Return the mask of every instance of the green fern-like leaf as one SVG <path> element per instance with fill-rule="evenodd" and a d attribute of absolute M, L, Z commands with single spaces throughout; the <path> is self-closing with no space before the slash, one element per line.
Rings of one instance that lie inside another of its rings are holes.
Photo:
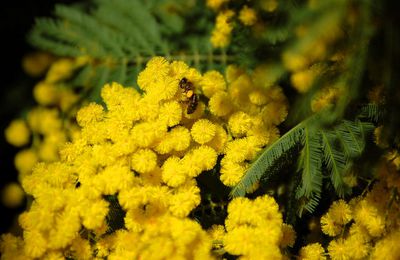
<path fill-rule="evenodd" d="M 337 137 L 334 131 L 320 131 L 322 139 L 322 146 L 324 154 L 324 161 L 326 165 L 327 169 L 330 173 L 332 183 L 339 196 L 344 196 L 344 190 L 343 175 L 349 165 L 348 166 L 348 161 L 344 153 L 338 149 L 336 139 Z"/>
<path fill-rule="evenodd" d="M 267 171 L 274 163 L 278 159 L 286 153 L 292 148 L 299 144 L 303 137 L 304 123 L 300 123 L 289 131 L 278 140 L 274 143 L 265 149 L 259 157 L 254 161 L 245 175 L 237 185 L 232 189 L 231 196 L 235 197 L 240 196 L 244 196 L 249 189 L 265 175 L 269 175 Z"/>
<path fill-rule="evenodd" d="M 299 196 L 309 197 L 314 193 L 318 194 L 321 192 L 322 180 L 322 174 L 321 170 L 322 160 L 321 135 L 319 132 L 315 132 L 310 129 L 306 127 L 304 131 L 303 146 L 299 161 L 299 165 L 302 170 L 302 182 L 301 187 L 298 192 Z"/>

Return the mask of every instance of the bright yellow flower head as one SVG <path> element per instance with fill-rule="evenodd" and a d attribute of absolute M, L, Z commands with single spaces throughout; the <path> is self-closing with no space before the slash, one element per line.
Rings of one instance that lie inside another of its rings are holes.
<path fill-rule="evenodd" d="M 49 83 L 54 83 L 67 78 L 71 76 L 72 73 L 75 66 L 74 61 L 70 59 L 60 59 L 53 63 L 50 67 L 48 72 L 47 72 L 45 81 Z"/>
<path fill-rule="evenodd" d="M 249 26 L 254 25 L 257 19 L 257 15 L 254 9 L 250 8 L 249 7 L 245 5 L 240 11 L 239 15 L 239 19 L 245 26 Z"/>
<path fill-rule="evenodd" d="M 209 98 L 219 91 L 223 91 L 226 90 L 226 84 L 223 75 L 218 72 L 213 70 L 214 71 L 209 71 L 204 74 L 201 83 L 201 88 L 203 92 L 204 95 Z"/>
<path fill-rule="evenodd" d="M 36 152 L 34 150 L 30 149 L 25 149 L 20 151 L 16 154 L 16 155 L 14 159 L 14 164 L 17 170 L 19 171 L 20 175 L 20 180 L 26 175 L 31 172 L 33 167 L 38 161 L 38 156 Z"/>
<path fill-rule="evenodd" d="M 20 147 L 25 145 L 29 143 L 30 137 L 30 131 L 27 125 L 24 120 L 20 119 L 15 119 L 17 120 L 12 121 L 9 125 L 5 130 L 5 137 L 8 143 L 9 143 L 15 146 Z"/>
<path fill-rule="evenodd" d="M 53 105 L 57 103 L 59 98 L 58 91 L 55 85 L 45 82 L 40 82 L 34 87 L 33 91 L 33 95 L 38 104 L 46 106 L 47 105 Z"/>
<path fill-rule="evenodd" d="M 300 253 L 300 259 L 303 260 L 325 260 L 326 258 L 325 254 L 324 256 L 325 251 L 321 244 L 317 243 L 311 243 L 313 244 L 308 244 L 308 245 L 301 248 Z"/>
<path fill-rule="evenodd" d="M 22 203 L 25 197 L 24 191 L 22 189 L 17 183 L 9 183 L 3 188 L 2 193 L 2 203 L 7 207 L 12 208 L 16 207 L 21 206 Z"/>
<path fill-rule="evenodd" d="M 216 126 L 210 121 L 206 119 L 200 119 L 194 123 L 191 130 L 191 134 L 194 140 L 195 141 L 200 144 L 204 144 L 212 140 L 216 133 Z"/>
<path fill-rule="evenodd" d="M 223 4 L 230 1 L 231 0 L 207 0 L 206 3 L 207 6 L 211 9 L 215 11 L 219 9 Z"/>

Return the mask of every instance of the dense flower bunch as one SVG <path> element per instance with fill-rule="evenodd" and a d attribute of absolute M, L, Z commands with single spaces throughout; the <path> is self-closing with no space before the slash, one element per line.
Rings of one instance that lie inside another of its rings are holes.
<path fill-rule="evenodd" d="M 45 71 L 46 73 L 42 80 L 36 84 L 33 90 L 33 95 L 38 105 L 27 112 L 25 118 L 14 119 L 5 130 L 5 136 L 8 143 L 22 149 L 15 155 L 14 164 L 18 172 L 18 180 L 22 183 L 23 178 L 31 173 L 34 165 L 38 162 L 52 162 L 59 159 L 58 151 L 63 144 L 73 138 L 78 129 L 74 119 L 75 112 L 75 106 L 80 96 L 71 89 L 66 82 L 71 76 L 74 70 L 88 62 L 87 58 L 83 57 L 76 59 L 61 58 L 56 60 L 48 54 L 44 53 L 34 53 L 24 58 L 23 65 L 27 74 L 34 76 L 41 76 Z M 3 204 L 11 207 L 15 207 L 20 205 L 24 197 L 22 190 L 17 183 L 12 183 L 4 189 L 2 196 Z"/>
<path fill-rule="evenodd" d="M 345 259 L 398 259 L 400 256 L 400 251 L 398 245 L 400 242 L 400 218 L 398 213 L 400 209 L 400 205 L 397 197 L 400 189 L 400 175 L 394 163 L 385 160 L 380 164 L 379 173 L 379 181 L 374 184 L 372 189 L 363 196 L 355 197 L 348 203 L 342 200 L 337 201 L 332 204 L 327 213 L 322 216 L 321 221 L 321 228 L 323 233 L 334 238 L 328 245 L 327 250 L 330 258 L 334 260 Z M 322 253 L 324 249 L 317 244 L 313 244 L 305 247 L 302 252 L 311 251 L 311 247 L 319 247 Z"/>
<path fill-rule="evenodd" d="M 65 82 L 72 74 L 73 70 L 85 64 L 87 61 L 84 57 L 74 60 L 65 58 L 59 59 L 51 63 L 43 80 L 36 84 L 33 90 L 33 95 L 38 105 L 27 112 L 26 118 L 13 120 L 5 131 L 5 136 L 7 141 L 14 146 L 23 148 L 18 153 L 15 158 L 15 166 L 19 173 L 20 182 L 25 176 L 30 173 L 35 163 L 39 161 L 50 162 L 55 161 L 59 159 L 58 150 L 65 142 L 72 139 L 77 129 L 76 125 L 70 117 L 74 112 L 70 111 L 72 107 L 77 101 L 79 97 L 72 89 L 67 86 Z M 24 64 L 28 73 L 37 67 L 42 67 L 46 64 L 37 64 L 52 61 L 49 57 L 37 54 L 35 60 L 29 59 L 24 60 Z"/>
<path fill-rule="evenodd" d="M 35 198 L 29 210 L 20 216 L 19 222 L 24 231 L 22 239 L 8 234 L 3 237 L 1 249 L 4 255 L 11 258 L 53 258 L 67 256 L 76 258 L 105 257 L 112 259 L 127 259 L 157 257 L 167 259 L 172 256 L 184 258 L 206 259 L 211 257 L 212 240 L 199 224 L 188 217 L 189 213 L 200 204 L 200 191 L 194 178 L 204 171 L 210 170 L 217 164 L 217 155 L 223 155 L 221 180 L 228 185 L 234 185 L 244 173 L 247 166 L 245 161 L 253 159 L 259 150 L 278 136 L 276 125 L 283 121 L 287 112 L 285 97 L 279 87 L 274 86 L 264 89 L 257 85 L 257 74 L 249 75 L 232 66 L 227 73 L 228 87 L 222 75 L 213 70 L 202 75 L 182 62 L 175 61 L 171 63 L 159 56 L 149 61 L 145 70 L 138 75 L 138 84 L 145 93 L 141 94 L 132 88 L 125 88 L 117 83 L 108 84 L 102 90 L 101 95 L 107 108 L 93 102 L 79 110 L 76 119 L 81 129 L 72 140 L 60 150 L 60 159 L 52 163 L 38 163 L 32 173 L 22 179 L 23 189 Z M 227 221 L 227 251 L 231 246 L 234 254 L 248 254 L 248 250 L 235 249 L 234 241 L 229 242 L 229 232 L 261 232 L 265 232 L 268 225 L 277 226 L 270 241 L 275 254 L 279 254 L 278 246 L 282 239 L 282 219 L 277 205 L 272 198 L 259 198 L 252 207 L 248 202 L 235 202 L 239 208 L 231 207 L 232 216 Z M 201 96 L 194 112 L 187 114 L 188 100 L 185 92 L 180 86 L 180 82 L 185 77 L 197 90 L 197 95 Z M 247 207 L 250 212 L 265 211 L 265 220 L 242 220 L 233 213 Z M 112 227 L 118 219 L 112 214 L 111 198 L 117 200 L 123 212 L 123 228 L 115 231 Z M 255 227 L 248 229 L 244 226 L 247 222 Z M 264 199 L 270 206 L 263 210 Z"/>
<path fill-rule="evenodd" d="M 272 197 L 266 195 L 258 197 L 253 201 L 246 198 L 236 198 L 231 201 L 228 207 L 228 215 L 225 221 L 225 226 L 213 226 L 210 232 L 213 238 L 217 241 L 221 241 L 225 251 L 232 255 L 238 255 L 243 256 L 239 259 L 282 259 L 283 255 L 281 249 L 293 245 L 295 238 L 295 234 L 291 226 L 283 223 L 282 219 L 282 215 L 279 211 L 278 205 Z"/>

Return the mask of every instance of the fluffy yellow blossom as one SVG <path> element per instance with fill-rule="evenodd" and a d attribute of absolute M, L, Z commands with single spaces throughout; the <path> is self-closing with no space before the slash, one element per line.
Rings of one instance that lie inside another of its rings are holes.
<path fill-rule="evenodd" d="M 44 74 L 48 67 L 50 66 L 51 62 L 53 62 L 54 58 L 51 54 L 44 52 L 33 52 L 35 53 L 30 53 L 24 56 L 22 60 L 22 66 L 25 72 L 26 73 L 31 76 L 36 77 L 41 75 Z"/>
<path fill-rule="evenodd" d="M 38 156 L 36 152 L 32 149 L 26 149 L 19 151 L 16 155 L 14 159 L 14 164 L 16 168 L 20 174 L 20 180 L 26 175 L 31 172 L 31 171 L 33 167 L 38 161 Z"/>
<path fill-rule="evenodd" d="M 343 200 L 340 200 L 333 202 L 328 211 L 330 215 L 334 222 L 340 225 L 344 225 L 348 223 L 352 218 L 352 212 L 350 206 Z"/>
<path fill-rule="evenodd" d="M 102 106 L 95 103 L 90 103 L 90 104 L 83 108 L 78 111 L 76 118 L 77 121 L 80 126 L 83 127 L 87 125 L 92 122 L 97 122 L 102 120 L 104 116 L 104 110 Z"/>
<path fill-rule="evenodd" d="M 46 75 L 45 81 L 49 83 L 54 83 L 59 81 L 70 77 L 72 73 L 75 66 L 74 61 L 70 59 L 64 58 L 56 61 L 50 66 L 49 70 Z"/>
<path fill-rule="evenodd" d="M 229 161 L 225 160 L 221 160 L 221 168 L 220 172 L 221 174 L 220 178 L 224 185 L 232 187 L 236 185 L 242 178 L 244 175 L 247 168 L 247 165 L 245 165 L 240 163 L 236 163 Z"/>
<path fill-rule="evenodd" d="M 235 137 L 239 137 L 245 134 L 251 129 L 252 125 L 252 118 L 247 114 L 244 112 L 240 111 L 231 115 L 228 122 L 230 130 Z"/>
<path fill-rule="evenodd" d="M 291 50 L 289 51 L 287 51 L 283 52 L 282 57 L 283 62 L 285 66 L 285 67 L 291 71 L 298 71 L 304 69 L 308 66 L 310 62 L 308 58 L 301 54 Z"/>
<path fill-rule="evenodd" d="M 265 92 L 266 92 L 259 88 L 249 93 L 249 98 L 250 102 L 256 105 L 260 106 L 264 105 L 269 101 L 267 96 Z"/>
<path fill-rule="evenodd" d="M 209 98 L 219 91 L 223 91 L 226 90 L 226 84 L 223 75 L 221 74 L 217 71 L 212 70 L 205 73 L 200 84 L 202 91 L 205 96 Z"/>
<path fill-rule="evenodd" d="M 291 247 L 294 245 L 296 237 L 296 234 L 292 226 L 287 224 L 283 223 L 282 227 L 282 231 L 283 235 L 281 240 L 280 242 L 280 246 L 283 247 L 287 247 L 287 246 Z"/>
<path fill-rule="evenodd" d="M 204 144 L 212 140 L 215 135 L 216 131 L 216 126 L 210 121 L 206 119 L 200 119 L 194 123 L 191 130 L 191 134 L 193 138 L 193 140 L 200 144 Z"/>
<path fill-rule="evenodd" d="M 324 256 L 325 251 L 321 244 L 317 243 L 312 243 L 314 244 L 310 244 L 301 248 L 300 253 L 299 259 L 304 260 L 325 260 L 326 258 L 325 254 Z"/>
<path fill-rule="evenodd" d="M 277 9 L 278 5 L 278 1 L 276 0 L 263 0 L 259 3 L 261 4 L 261 8 L 266 11 L 271 12 L 275 11 Z"/>
<path fill-rule="evenodd" d="M 245 71 L 239 67 L 235 65 L 230 65 L 228 66 L 227 66 L 225 74 L 226 74 L 226 78 L 228 83 L 232 83 L 234 81 L 240 76 L 245 73 Z"/>
<path fill-rule="evenodd" d="M 333 240 L 329 243 L 328 250 L 329 255 L 332 260 L 339 260 L 352 259 L 350 258 L 351 254 L 352 246 L 349 246 L 343 239 L 339 239 L 337 240 Z"/>
<path fill-rule="evenodd" d="M 172 102 L 167 102 L 162 105 L 160 109 L 160 113 L 159 117 L 162 122 L 163 120 L 168 127 L 172 127 L 180 123 L 180 122 L 182 118 L 182 108 L 178 101 L 170 101 Z"/>
<path fill-rule="evenodd" d="M 2 197 L 1 195 L 3 205 L 8 206 L 6 207 L 12 208 L 17 207 L 21 205 L 25 197 L 24 191 L 22 189 L 19 184 L 15 183 L 8 183 L 2 190 Z"/>
<path fill-rule="evenodd" d="M 210 9 L 214 10 L 214 11 L 219 9 L 223 4 L 228 2 L 231 0 L 207 0 L 206 3 L 206 4 Z"/>
<path fill-rule="evenodd" d="M 27 125 L 24 120 L 20 119 L 14 119 L 5 130 L 5 137 L 8 143 L 9 143 L 15 146 L 20 147 L 25 145 L 29 143 L 30 137 L 30 131 Z"/>
<path fill-rule="evenodd" d="M 55 109 L 48 109 L 41 107 L 36 107 L 28 112 L 27 118 L 28 126 L 32 131 L 37 133 L 46 135 L 56 131 L 60 130 L 62 126 L 62 122 L 59 116 L 59 112 Z"/>
<path fill-rule="evenodd" d="M 330 236 L 335 236 L 339 234 L 342 230 L 342 225 L 338 223 L 335 222 L 335 220 L 330 213 L 329 211 L 328 213 L 327 213 L 321 217 L 321 228 L 323 233 Z"/>
<path fill-rule="evenodd" d="M 182 126 L 176 126 L 168 132 L 166 134 L 163 139 L 159 140 L 159 142 L 154 149 L 160 154 L 165 154 L 170 153 L 174 151 L 182 151 L 186 150 L 189 146 L 191 141 L 191 137 L 190 133 L 188 129 Z"/>
<path fill-rule="evenodd" d="M 307 69 L 305 70 L 297 71 L 291 75 L 291 82 L 293 86 L 298 92 L 303 93 L 307 92 L 312 86 L 314 81 L 319 72 L 314 69 Z"/>
<path fill-rule="evenodd" d="M 45 82 L 40 82 L 34 87 L 33 91 L 33 95 L 38 104 L 46 106 L 49 105 L 53 105 L 57 103 L 59 97 L 57 89 L 55 85 Z"/>
<path fill-rule="evenodd" d="M 152 171 L 157 165 L 157 157 L 156 153 L 149 149 L 140 149 L 142 150 L 138 150 L 135 154 L 133 154 L 131 162 L 131 168 L 136 171 L 140 173 L 144 173 Z"/>
<path fill-rule="evenodd" d="M 233 107 L 230 99 L 229 96 L 226 92 L 221 91 L 216 93 L 210 98 L 209 103 L 209 107 L 210 111 L 213 115 L 220 116 L 225 116 L 229 114 L 232 111 Z"/>
<path fill-rule="evenodd" d="M 172 187 L 176 187 L 179 186 L 184 183 L 187 177 L 184 172 L 182 168 L 182 164 L 180 163 L 180 159 L 177 157 L 169 157 L 164 163 L 162 167 L 162 178 L 164 182 L 168 185 Z"/>
<path fill-rule="evenodd" d="M 245 5 L 240 11 L 239 14 L 239 19 L 245 26 L 249 26 L 254 25 L 257 19 L 257 16 L 255 10 Z"/>
<path fill-rule="evenodd" d="M 228 139 L 228 135 L 226 131 L 221 125 L 217 124 L 216 127 L 216 131 L 215 135 L 212 140 L 205 144 L 208 146 L 212 148 L 218 153 L 223 153 L 223 151 L 227 143 Z"/>
<path fill-rule="evenodd" d="M 335 103 L 337 98 L 340 93 L 339 88 L 330 87 L 329 88 L 325 88 L 319 91 L 315 96 L 311 102 L 311 108 L 313 112 L 317 112 Z"/>

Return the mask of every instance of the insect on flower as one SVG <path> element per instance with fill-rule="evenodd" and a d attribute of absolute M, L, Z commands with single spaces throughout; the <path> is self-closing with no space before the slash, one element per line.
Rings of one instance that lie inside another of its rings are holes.
<path fill-rule="evenodd" d="M 184 94 L 185 94 L 186 101 L 188 102 L 187 110 L 187 114 L 192 114 L 196 110 L 198 103 L 198 95 L 194 93 L 194 87 L 192 83 L 186 78 L 185 77 L 181 79 L 179 83 L 179 86 Z"/>

